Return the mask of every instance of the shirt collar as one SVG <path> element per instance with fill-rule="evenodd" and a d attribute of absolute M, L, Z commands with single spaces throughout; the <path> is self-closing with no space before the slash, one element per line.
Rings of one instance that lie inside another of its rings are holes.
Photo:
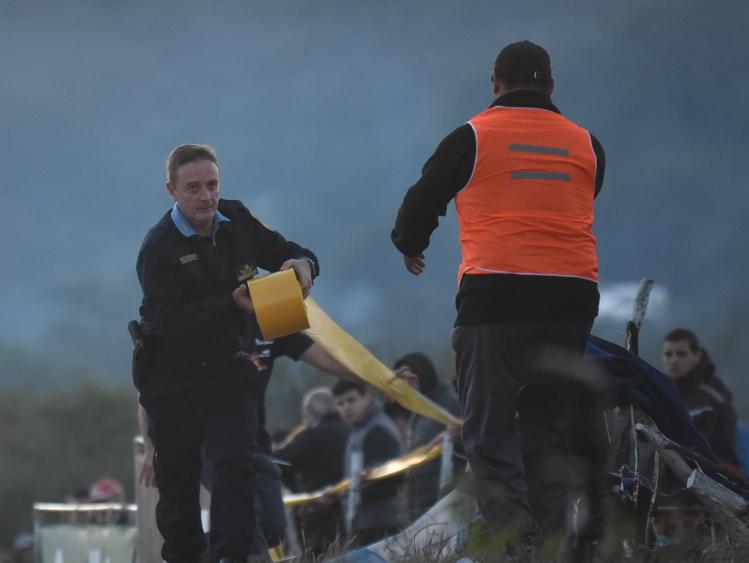
<path fill-rule="evenodd" d="M 176 202 L 175 203 L 171 212 L 171 218 L 176 227 L 184 237 L 198 236 L 199 234 L 190 223 L 180 210 Z M 212 234 L 215 235 L 221 222 L 230 222 L 231 220 L 217 210 L 213 218 Z"/>
<path fill-rule="evenodd" d="M 554 105 L 550 97 L 545 93 L 538 90 L 526 89 L 528 90 L 514 90 L 503 95 L 495 100 L 490 107 L 500 106 L 511 107 L 534 108 L 550 110 L 557 113 L 561 113 L 559 109 Z"/>

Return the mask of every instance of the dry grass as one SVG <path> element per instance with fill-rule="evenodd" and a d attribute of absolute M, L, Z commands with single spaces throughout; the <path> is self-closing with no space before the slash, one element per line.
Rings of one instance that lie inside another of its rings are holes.
<path fill-rule="evenodd" d="M 673 543 L 652 548 L 637 546 L 623 540 L 623 531 L 615 526 L 608 526 L 603 540 L 597 548 L 592 558 L 584 561 L 588 563 L 745 563 L 749 560 L 749 549 L 745 546 L 735 546 L 720 531 L 700 529 L 701 533 L 695 533 L 681 538 Z M 434 541 L 427 542 L 427 546 L 399 545 L 398 554 L 392 553 L 386 558 L 389 563 L 453 563 L 461 557 L 469 557 L 477 563 L 575 563 L 582 560 L 557 553 L 558 541 L 515 556 L 506 555 L 503 547 L 486 543 L 471 545 L 470 537 L 462 549 L 455 551 L 447 541 L 435 536 Z M 300 557 L 288 560 L 297 563 L 319 563 L 338 560 L 353 549 L 351 543 L 340 539 L 330 545 L 323 555 L 315 556 L 307 552 Z M 562 547 L 559 552 L 566 551 Z"/>

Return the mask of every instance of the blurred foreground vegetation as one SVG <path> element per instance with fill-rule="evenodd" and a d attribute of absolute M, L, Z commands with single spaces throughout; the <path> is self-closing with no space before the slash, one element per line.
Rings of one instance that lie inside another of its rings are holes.
<path fill-rule="evenodd" d="M 18 532 L 32 528 L 32 503 L 37 502 L 64 502 L 66 495 L 87 487 L 94 481 L 104 476 L 118 479 L 125 487 L 130 499 L 133 495 L 132 439 L 137 430 L 136 411 L 136 393 L 129 387 L 80 381 L 69 386 L 40 390 L 16 387 L 0 389 L 0 520 L 0 546 L 9 546 Z"/>
<path fill-rule="evenodd" d="M 32 505 L 36 502 L 64 502 L 67 495 L 85 488 L 102 477 L 110 477 L 122 482 L 130 503 L 134 498 L 133 437 L 138 434 L 137 415 L 137 393 L 128 379 L 116 378 L 107 373 L 99 373 L 84 365 L 58 361 L 27 349 L 0 344 L 0 549 L 11 545 L 16 533 L 32 530 Z M 268 425 L 271 430 L 290 430 L 299 423 L 301 397 L 313 385 L 332 385 L 335 379 L 288 360 L 281 360 L 277 364 L 267 396 Z"/>

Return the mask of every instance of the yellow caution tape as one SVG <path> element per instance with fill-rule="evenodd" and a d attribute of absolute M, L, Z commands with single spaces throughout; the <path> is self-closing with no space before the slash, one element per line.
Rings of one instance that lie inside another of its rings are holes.
<path fill-rule="evenodd" d="M 268 554 L 273 562 L 278 562 L 283 561 L 284 557 L 284 552 L 283 548 L 281 544 L 277 545 L 268 549 Z"/>
<path fill-rule="evenodd" d="M 414 468 L 427 463 L 439 457 L 443 449 L 441 440 L 435 444 L 422 446 L 399 458 L 394 459 L 372 469 L 365 471 L 365 480 L 373 480 L 371 481 L 386 479 L 409 471 Z"/>
<path fill-rule="evenodd" d="M 366 381 L 411 411 L 446 425 L 459 424 L 460 420 L 445 409 L 430 400 L 399 378 L 370 352 L 333 321 L 312 298 L 308 297 L 306 301 L 310 328 L 304 332 L 310 336 L 342 364 L 362 379 Z"/>
<path fill-rule="evenodd" d="M 459 419 L 411 387 L 332 320 L 310 296 L 306 300 L 306 313 L 298 311 L 300 305 L 304 308 L 300 287 L 292 270 L 287 270 L 247 282 L 263 337 L 271 340 L 306 328 L 305 332 L 349 370 L 411 411 L 446 425 L 461 424 Z M 381 480 L 401 474 L 437 458 L 442 453 L 442 442 L 431 445 L 422 446 L 405 455 L 363 472 L 364 481 Z M 344 479 L 337 483 L 315 492 L 284 495 L 285 507 L 293 507 L 311 503 L 327 495 L 338 496 L 346 492 L 350 485 L 350 479 Z"/>
<path fill-rule="evenodd" d="M 283 496 L 283 502 L 286 507 L 291 508 L 307 504 L 320 499 L 325 495 L 340 496 L 348 490 L 350 483 L 350 479 L 344 479 L 336 484 L 314 492 L 305 493 L 289 494 Z"/>
<path fill-rule="evenodd" d="M 259 326 L 264 338 L 270 340 L 304 330 L 310 326 L 307 316 L 301 289 L 293 269 L 288 269 L 253 279 L 247 282 L 248 287 Z"/>
<path fill-rule="evenodd" d="M 363 481 L 376 481 L 393 477 L 409 471 L 416 467 L 429 462 L 439 457 L 442 451 L 442 442 L 440 441 L 433 445 L 427 445 L 417 448 L 405 455 L 387 462 L 382 465 L 366 470 L 363 474 Z M 344 479 L 337 483 L 315 492 L 284 495 L 283 500 L 285 506 L 291 508 L 313 502 L 320 499 L 324 496 L 339 496 L 346 492 L 350 485 L 350 479 Z"/>

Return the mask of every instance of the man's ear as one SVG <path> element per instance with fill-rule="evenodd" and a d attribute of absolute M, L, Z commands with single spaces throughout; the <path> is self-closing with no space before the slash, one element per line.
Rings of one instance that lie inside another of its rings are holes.
<path fill-rule="evenodd" d="M 495 73 L 493 71 L 492 74 L 492 91 L 494 98 L 498 97 L 501 87 L 501 78 L 497 77 Z"/>
<path fill-rule="evenodd" d="M 176 201 L 176 188 L 171 182 L 167 181 L 165 185 L 167 191 L 174 201 Z"/>
<path fill-rule="evenodd" d="M 554 90 L 555 84 L 554 80 L 555 79 L 551 78 L 547 87 L 545 91 L 548 96 L 551 96 Z"/>

